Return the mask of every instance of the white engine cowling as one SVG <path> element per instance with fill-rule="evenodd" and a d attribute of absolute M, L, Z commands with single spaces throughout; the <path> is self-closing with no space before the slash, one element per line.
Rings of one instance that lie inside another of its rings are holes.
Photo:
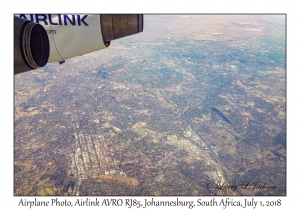
<path fill-rule="evenodd" d="M 50 54 L 48 62 L 59 62 L 61 63 L 70 58 L 88 53 L 108 47 L 110 45 L 110 41 L 120 38 L 138 33 L 143 31 L 143 15 L 137 14 L 108 14 L 88 15 L 66 14 L 17 14 L 21 18 L 26 19 L 39 24 L 44 27 L 48 35 L 50 46 Z"/>

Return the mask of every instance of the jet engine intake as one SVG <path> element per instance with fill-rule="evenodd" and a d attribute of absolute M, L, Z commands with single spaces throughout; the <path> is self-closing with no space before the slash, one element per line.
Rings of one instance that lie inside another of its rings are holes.
<path fill-rule="evenodd" d="M 39 24 L 30 21 L 16 16 L 14 16 L 14 74 L 18 74 L 27 71 L 45 66 L 48 62 L 50 51 L 50 47 L 47 33 L 43 26 Z"/>

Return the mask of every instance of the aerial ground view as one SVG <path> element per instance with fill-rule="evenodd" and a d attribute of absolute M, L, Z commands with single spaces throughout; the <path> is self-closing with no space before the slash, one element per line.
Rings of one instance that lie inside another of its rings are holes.
<path fill-rule="evenodd" d="M 68 60 L 63 64 L 51 63 L 41 68 L 14 76 L 14 196 L 99 196 L 106 195 L 177 196 L 236 195 L 241 196 L 286 195 L 286 15 L 144 15 L 144 32 L 113 41 L 108 48 Z"/>

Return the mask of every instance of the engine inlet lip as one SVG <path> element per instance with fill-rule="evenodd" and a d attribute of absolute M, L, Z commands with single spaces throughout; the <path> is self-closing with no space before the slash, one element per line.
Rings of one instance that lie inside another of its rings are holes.
<path fill-rule="evenodd" d="M 42 67 L 46 65 L 48 61 L 50 52 L 50 47 L 47 33 L 42 26 L 33 22 L 29 21 L 22 26 L 22 27 L 20 35 L 20 43 L 19 43 L 21 54 L 24 60 L 24 61 L 29 68 L 33 69 Z"/>

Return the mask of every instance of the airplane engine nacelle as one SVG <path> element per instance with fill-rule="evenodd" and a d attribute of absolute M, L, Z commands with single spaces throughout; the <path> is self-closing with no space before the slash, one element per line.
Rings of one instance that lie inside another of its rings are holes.
<path fill-rule="evenodd" d="M 138 33 L 143 31 L 143 15 L 137 14 L 109 14 L 87 15 L 72 15 L 60 14 L 56 15 L 52 14 L 20 14 L 16 16 L 41 24 L 44 27 L 49 37 L 50 49 L 49 63 L 54 62 L 58 62 L 62 63 L 66 60 L 73 57 L 85 54 L 108 47 L 111 41 L 120 38 Z"/>
<path fill-rule="evenodd" d="M 16 74 L 31 70 L 37 68 L 42 67 L 47 64 L 49 56 L 50 48 L 47 32 L 45 30 L 42 25 L 20 18 L 15 16 L 14 19 L 14 74 Z"/>

